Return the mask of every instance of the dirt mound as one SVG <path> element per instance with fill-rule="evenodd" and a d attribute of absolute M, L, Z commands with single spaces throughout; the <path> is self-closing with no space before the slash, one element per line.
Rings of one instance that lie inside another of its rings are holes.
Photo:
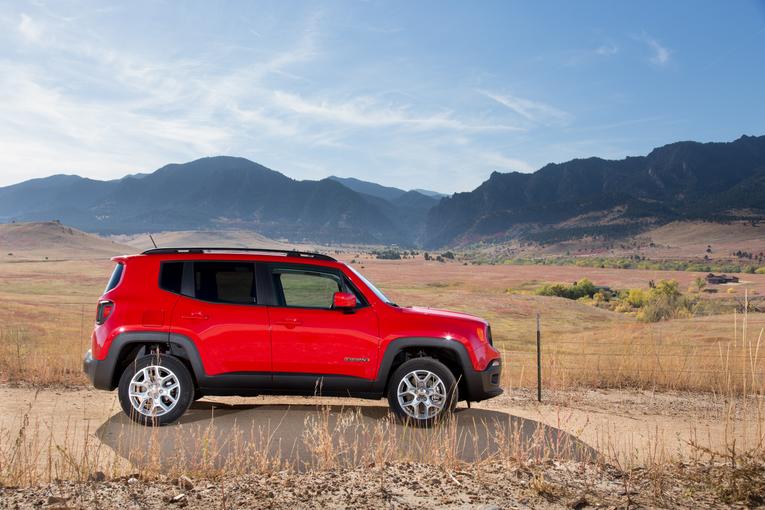
<path fill-rule="evenodd" d="M 56 221 L 40 222 L 0 224 L 0 260 L 49 259 L 49 260 L 66 259 L 103 258 L 132 252 L 136 249 L 73 228 Z"/>

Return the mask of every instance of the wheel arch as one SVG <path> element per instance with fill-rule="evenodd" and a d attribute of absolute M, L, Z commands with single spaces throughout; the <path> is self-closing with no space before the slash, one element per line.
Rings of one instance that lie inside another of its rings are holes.
<path fill-rule="evenodd" d="M 437 337 L 404 337 L 391 341 L 388 345 L 381 359 L 378 376 L 373 386 L 375 391 L 383 394 L 387 392 L 390 378 L 398 366 L 407 360 L 418 357 L 423 355 L 433 357 L 444 364 L 454 375 L 459 384 L 461 397 L 470 394 L 467 387 L 468 381 L 464 376 L 467 370 L 472 368 L 471 362 L 465 346 L 458 341 Z"/>
<path fill-rule="evenodd" d="M 130 332 L 122 333 L 115 338 L 109 349 L 109 354 L 105 360 L 105 365 L 102 369 L 103 374 L 95 379 L 94 384 L 97 388 L 112 390 L 117 387 L 121 374 L 130 362 L 144 353 L 149 354 L 147 350 L 154 346 L 158 346 L 162 352 L 176 357 L 186 365 L 190 372 L 196 385 L 200 379 L 204 378 L 205 374 L 199 353 L 194 343 L 186 336 L 173 333 L 150 332 Z"/>

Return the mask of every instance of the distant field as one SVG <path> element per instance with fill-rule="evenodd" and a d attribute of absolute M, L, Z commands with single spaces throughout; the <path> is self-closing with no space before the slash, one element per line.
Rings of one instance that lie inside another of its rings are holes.
<path fill-rule="evenodd" d="M 639 255 L 649 260 L 671 260 L 704 261 L 704 257 L 708 258 L 709 263 L 734 262 L 751 263 L 748 259 L 739 259 L 732 254 L 739 251 L 751 253 L 756 256 L 765 252 L 765 224 L 742 221 L 732 222 L 728 224 L 695 221 L 693 222 L 675 222 L 647 230 L 633 236 L 622 239 L 592 238 L 576 239 L 541 245 L 517 242 L 509 242 L 505 244 L 480 246 L 477 250 L 486 254 L 490 258 L 502 253 L 506 258 L 519 257 L 559 257 L 563 256 L 586 257 L 594 256 L 620 258 Z"/>

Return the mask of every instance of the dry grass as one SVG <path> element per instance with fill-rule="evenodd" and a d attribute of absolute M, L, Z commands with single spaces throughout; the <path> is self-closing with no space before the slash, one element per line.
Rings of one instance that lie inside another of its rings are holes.
<path fill-rule="evenodd" d="M 421 260 L 383 261 L 358 258 L 363 271 L 401 305 L 415 304 L 466 311 L 490 319 L 496 342 L 505 355 L 504 384 L 508 387 L 536 387 L 535 316 L 541 314 L 543 383 L 545 389 L 561 389 L 574 386 L 631 387 L 654 389 L 685 389 L 724 393 L 731 384 L 743 391 L 760 391 L 765 370 L 761 346 L 765 315 L 750 313 L 746 320 L 728 315 L 675 320 L 653 324 L 638 323 L 635 318 L 563 299 L 507 291 L 528 288 L 529 282 L 573 280 L 589 270 L 580 268 L 507 266 L 465 266 L 455 263 L 427 263 Z M 95 304 L 113 264 L 103 261 L 0 263 L 0 380 L 32 382 L 36 384 L 83 384 L 87 381 L 80 372 L 82 354 L 88 348 Z M 646 285 L 649 279 L 671 278 L 677 275 L 651 271 L 593 269 L 589 275 L 595 283 L 617 287 Z M 765 287 L 765 275 L 748 275 L 752 285 L 740 287 L 741 295 Z"/>
<path fill-rule="evenodd" d="M 402 305 L 419 304 L 467 311 L 490 319 L 497 344 L 505 353 L 504 385 L 508 388 L 535 388 L 535 315 L 541 313 L 543 337 L 543 384 L 546 392 L 576 387 L 636 387 L 654 390 L 683 389 L 707 391 L 726 405 L 723 419 L 729 432 L 721 450 L 699 436 L 692 443 L 693 457 L 682 462 L 668 454 L 656 434 L 656 443 L 632 456 L 620 453 L 607 435 L 597 446 L 604 456 L 594 463 L 566 464 L 573 475 L 592 469 L 621 488 L 621 505 L 634 498 L 668 506 L 703 495 L 714 505 L 728 503 L 756 504 L 763 488 L 765 453 L 762 335 L 765 318 L 761 315 L 704 317 L 653 324 L 640 324 L 631 317 L 556 298 L 506 292 L 531 280 L 528 269 L 509 266 L 478 267 L 417 261 L 385 262 L 366 259 L 357 265 Z M 358 410 L 348 410 L 335 422 L 325 413 L 317 413 L 306 426 L 304 442 L 312 447 L 299 463 L 286 463 L 267 425 L 253 423 L 236 429 L 222 439 L 210 425 L 177 436 L 172 456 L 160 454 L 160 436 L 121 455 L 98 439 L 93 430 L 79 422 L 68 425 L 63 436 L 52 434 L 44 421 L 31 419 L 25 410 L 19 410 L 18 425 L 0 431 L 0 485 L 33 485 L 59 479 L 85 481 L 101 472 L 108 478 L 137 475 L 142 481 L 182 475 L 217 480 L 253 473 L 270 474 L 308 469 L 329 472 L 422 462 L 416 451 L 431 452 L 426 461 L 439 472 L 453 473 L 470 469 L 480 477 L 490 469 L 525 474 L 524 486 L 543 501 L 562 501 L 573 493 L 549 477 L 561 452 L 550 448 L 542 432 L 525 442 L 518 433 L 501 434 L 499 450 L 477 462 L 466 463 L 457 452 L 471 436 L 451 423 L 417 437 L 418 451 L 404 449 L 387 419 L 371 426 L 358 420 Z M 85 384 L 79 365 L 87 344 L 96 300 L 112 266 L 107 262 L 0 263 L 0 379 L 13 382 L 27 381 L 36 385 Z M 134 441 L 135 427 L 125 427 L 119 441 Z M 626 271 L 620 281 L 630 281 L 637 276 Z M 662 279 L 647 273 L 639 278 Z M 596 279 L 596 284 L 619 284 Z"/>

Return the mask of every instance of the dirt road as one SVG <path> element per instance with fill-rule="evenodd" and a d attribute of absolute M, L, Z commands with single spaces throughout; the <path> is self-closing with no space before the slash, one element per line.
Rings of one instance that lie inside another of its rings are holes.
<path fill-rule="evenodd" d="M 468 409 L 461 403 L 453 425 L 438 431 L 413 430 L 390 419 L 385 402 L 347 399 L 280 397 L 210 397 L 197 402 L 177 424 L 159 429 L 136 426 L 122 414 L 115 394 L 82 388 L 35 389 L 27 387 L 1 386 L 0 427 L 11 439 L 25 426 L 27 438 L 43 444 L 49 442 L 82 456 L 83 450 L 96 451 L 100 460 L 114 466 L 125 460 L 138 467 L 152 463 L 167 468 L 206 461 L 220 467 L 245 462 L 275 463 L 305 470 L 331 462 L 343 466 L 355 466 L 377 455 L 387 460 L 427 461 L 450 455 L 456 460 L 474 461 L 488 458 L 511 447 L 517 455 L 571 459 L 593 458 L 598 451 L 625 464 L 668 458 L 688 459 L 700 452 L 692 443 L 721 452 L 734 436 L 740 449 L 752 438 L 756 422 L 730 419 L 731 407 L 708 396 L 626 391 L 588 391 L 552 393 L 544 404 L 538 404 L 524 391 L 515 391 Z"/>

